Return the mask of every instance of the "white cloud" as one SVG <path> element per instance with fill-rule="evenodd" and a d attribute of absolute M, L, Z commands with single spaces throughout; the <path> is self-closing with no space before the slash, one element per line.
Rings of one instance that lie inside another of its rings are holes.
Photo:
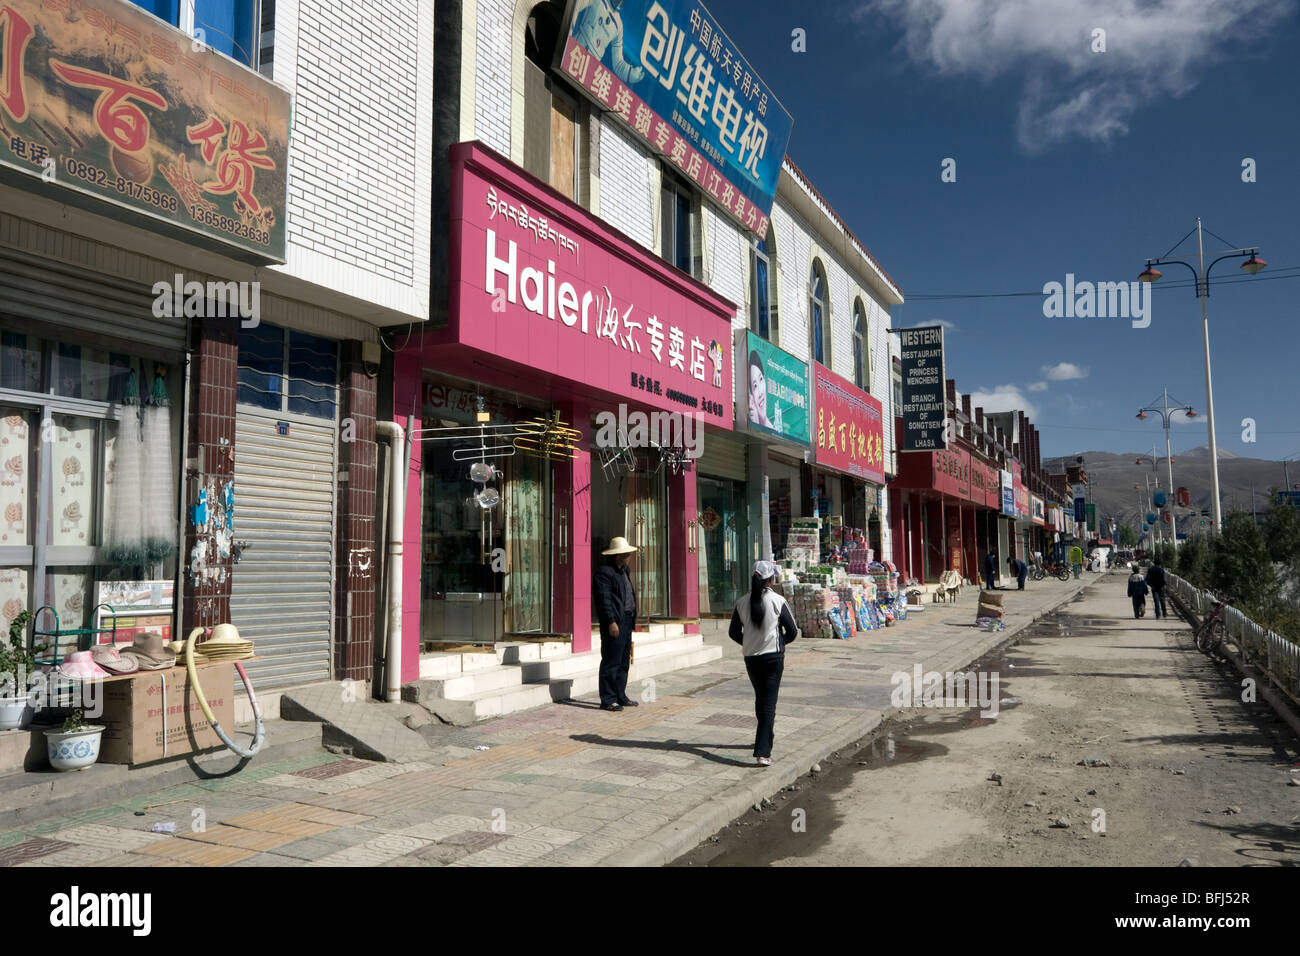
<path fill-rule="evenodd" d="M 916 64 L 951 78 L 973 77 L 988 82 L 1007 74 L 1024 78 L 1015 131 L 1024 150 L 1037 153 L 1075 137 L 1105 143 L 1127 133 L 1139 108 L 1157 108 L 1163 98 L 1187 95 L 1208 72 L 1207 66 L 1225 56 L 1232 41 L 1246 42 L 1268 36 L 1275 24 L 1292 15 L 1293 0 L 1236 0 L 1230 4 L 1212 0 L 1093 0 L 1086 4 L 1028 0 L 865 0 L 856 13 L 859 22 L 876 24 L 884 16 L 902 28 L 901 49 Z M 1105 30 L 1105 52 L 1093 52 L 1095 29 Z"/>
<path fill-rule="evenodd" d="M 1185 412 L 1178 410 L 1170 413 L 1170 420 L 1172 424 L 1197 425 L 1204 425 L 1206 422 L 1206 416 L 1198 414 L 1194 417 L 1189 417 Z"/>
<path fill-rule="evenodd" d="M 1063 362 L 1053 366 L 1042 366 L 1041 373 L 1050 381 L 1064 381 L 1087 378 L 1090 370 L 1071 363 Z"/>
<path fill-rule="evenodd" d="M 971 407 L 983 407 L 986 413 L 1021 410 L 1031 419 L 1036 419 L 1038 415 L 1037 407 L 1026 398 L 1016 385 L 1007 384 L 996 386 L 990 390 L 978 389 L 971 393 Z"/>
<path fill-rule="evenodd" d="M 1042 380 L 1038 382 L 1030 383 L 1027 387 L 1028 392 L 1040 392 L 1048 389 L 1048 384 Z"/>
<path fill-rule="evenodd" d="M 957 330 L 957 326 L 952 322 L 948 320 L 943 320 L 941 319 L 934 322 L 943 328 L 946 334 L 954 334 Z"/>

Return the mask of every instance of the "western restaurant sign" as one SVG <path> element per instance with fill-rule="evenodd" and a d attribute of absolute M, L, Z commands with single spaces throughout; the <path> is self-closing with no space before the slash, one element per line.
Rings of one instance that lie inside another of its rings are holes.
<path fill-rule="evenodd" d="M 817 363 L 813 363 L 815 382 L 816 423 L 815 432 L 815 453 L 818 464 L 851 474 L 876 484 L 884 483 L 882 406 L 878 400 Z"/>
<path fill-rule="evenodd" d="M 732 427 L 731 319 L 736 306 L 675 270 L 477 142 L 452 147 L 451 273 L 450 322 L 458 342 L 541 373 L 670 411 L 697 415 L 699 420 L 728 429 Z"/>
<path fill-rule="evenodd" d="M 557 67 L 609 113 L 616 117 L 650 148 L 666 158 L 739 223 L 762 239 L 765 234 L 793 121 L 772 92 L 755 73 L 702 4 L 691 0 L 571 0 L 572 13 Z"/>
<path fill-rule="evenodd" d="M 102 202 L 243 251 L 237 258 L 284 262 L 286 182 L 290 103 L 288 92 L 124 0 L 0 0 L 0 172 L 15 171 L 82 195 L 97 212 Z"/>
<path fill-rule="evenodd" d="M 902 406 L 903 432 L 900 451 L 930 450 L 948 447 L 945 432 L 946 411 L 945 374 L 942 326 L 897 330 L 900 336 L 900 358 L 902 381 Z"/>

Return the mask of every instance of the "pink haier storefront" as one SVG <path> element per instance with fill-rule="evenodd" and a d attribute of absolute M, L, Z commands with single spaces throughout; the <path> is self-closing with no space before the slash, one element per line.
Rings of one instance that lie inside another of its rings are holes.
<path fill-rule="evenodd" d="M 419 649 L 555 635 L 579 652 L 591 649 L 591 575 L 611 537 L 624 536 L 640 549 L 632 566 L 643 618 L 698 621 L 698 518 L 695 474 L 681 459 L 702 440 L 704 426 L 733 427 L 731 325 L 736 307 L 480 143 L 463 143 L 450 149 L 452 201 L 448 236 L 449 298 L 445 326 L 415 330 L 394 363 L 395 419 L 416 426 L 406 503 L 404 595 L 420 595 L 404 602 L 403 681 L 416 679 Z"/>

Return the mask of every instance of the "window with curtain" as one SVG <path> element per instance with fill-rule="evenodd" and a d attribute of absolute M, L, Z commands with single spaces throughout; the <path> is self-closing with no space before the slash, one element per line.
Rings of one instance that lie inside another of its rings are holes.
<path fill-rule="evenodd" d="M 250 67 L 256 67 L 258 61 L 259 27 L 264 21 L 261 0 L 133 0 L 136 4 L 168 23 L 202 39 L 211 48 Z M 273 0 L 266 0 L 267 4 L 273 8 Z"/>
<path fill-rule="evenodd" d="M 661 254 L 663 258 L 681 270 L 697 278 L 702 276 L 702 259 L 697 231 L 698 219 L 694 194 L 684 181 L 664 166 L 662 177 L 661 232 Z"/>
<path fill-rule="evenodd" d="M 809 286 L 810 351 L 813 360 L 830 368 L 830 353 L 828 308 L 829 304 L 826 275 L 820 261 L 815 259 L 812 267 Z"/>
<path fill-rule="evenodd" d="M 751 330 L 766 340 L 775 343 L 779 340 L 778 304 L 774 271 L 775 245 L 773 232 L 769 224 L 766 240 L 753 240 L 750 252 L 750 321 Z"/>
<path fill-rule="evenodd" d="M 871 376 L 870 365 L 869 328 L 861 299 L 854 302 L 854 327 L 853 340 L 854 382 L 859 388 L 869 392 Z"/>

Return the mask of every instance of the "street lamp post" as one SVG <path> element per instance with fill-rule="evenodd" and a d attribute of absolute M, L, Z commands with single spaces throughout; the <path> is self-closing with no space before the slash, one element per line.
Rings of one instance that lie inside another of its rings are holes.
<path fill-rule="evenodd" d="M 1198 216 L 1193 232 L 1197 234 L 1197 267 L 1182 259 L 1169 258 L 1168 254 L 1159 258 L 1146 260 L 1146 268 L 1138 277 L 1140 281 L 1155 282 L 1163 275 L 1153 266 L 1169 264 L 1181 264 L 1192 270 L 1196 280 L 1196 294 L 1200 301 L 1203 335 L 1205 372 L 1207 396 L 1207 421 L 1211 462 L 1211 488 L 1213 523 L 1213 530 L 1216 534 L 1221 528 L 1221 511 L 1216 438 L 1214 418 L 1207 306 L 1209 291 L 1209 274 L 1214 265 L 1223 259 L 1249 257 L 1239 268 L 1253 276 L 1266 266 L 1266 262 L 1258 257 L 1258 247 L 1223 250 L 1207 267 L 1205 263 L 1202 222 Z M 1185 240 L 1186 235 L 1174 248 Z"/>
<path fill-rule="evenodd" d="M 1169 493 L 1173 494 L 1172 462 L 1170 440 L 1170 425 L 1172 413 L 1182 411 L 1190 417 L 1196 417 L 1196 412 L 1190 405 L 1178 405 L 1170 406 L 1166 387 L 1162 393 L 1162 406 L 1155 406 L 1154 403 L 1141 409 L 1136 417 L 1141 420 L 1146 419 L 1148 411 L 1159 413 L 1162 417 L 1166 440 L 1166 457 L 1168 468 L 1168 483 Z M 1173 546 L 1177 550 L 1178 542 L 1176 528 L 1176 515 L 1175 504 L 1170 502 L 1171 534 Z M 1214 493 L 1217 501 L 1217 479 Z M 1214 455 L 1213 439 L 1211 445 L 1211 454 Z M 1157 459 L 1153 458 L 1153 468 L 1157 463 Z"/>

